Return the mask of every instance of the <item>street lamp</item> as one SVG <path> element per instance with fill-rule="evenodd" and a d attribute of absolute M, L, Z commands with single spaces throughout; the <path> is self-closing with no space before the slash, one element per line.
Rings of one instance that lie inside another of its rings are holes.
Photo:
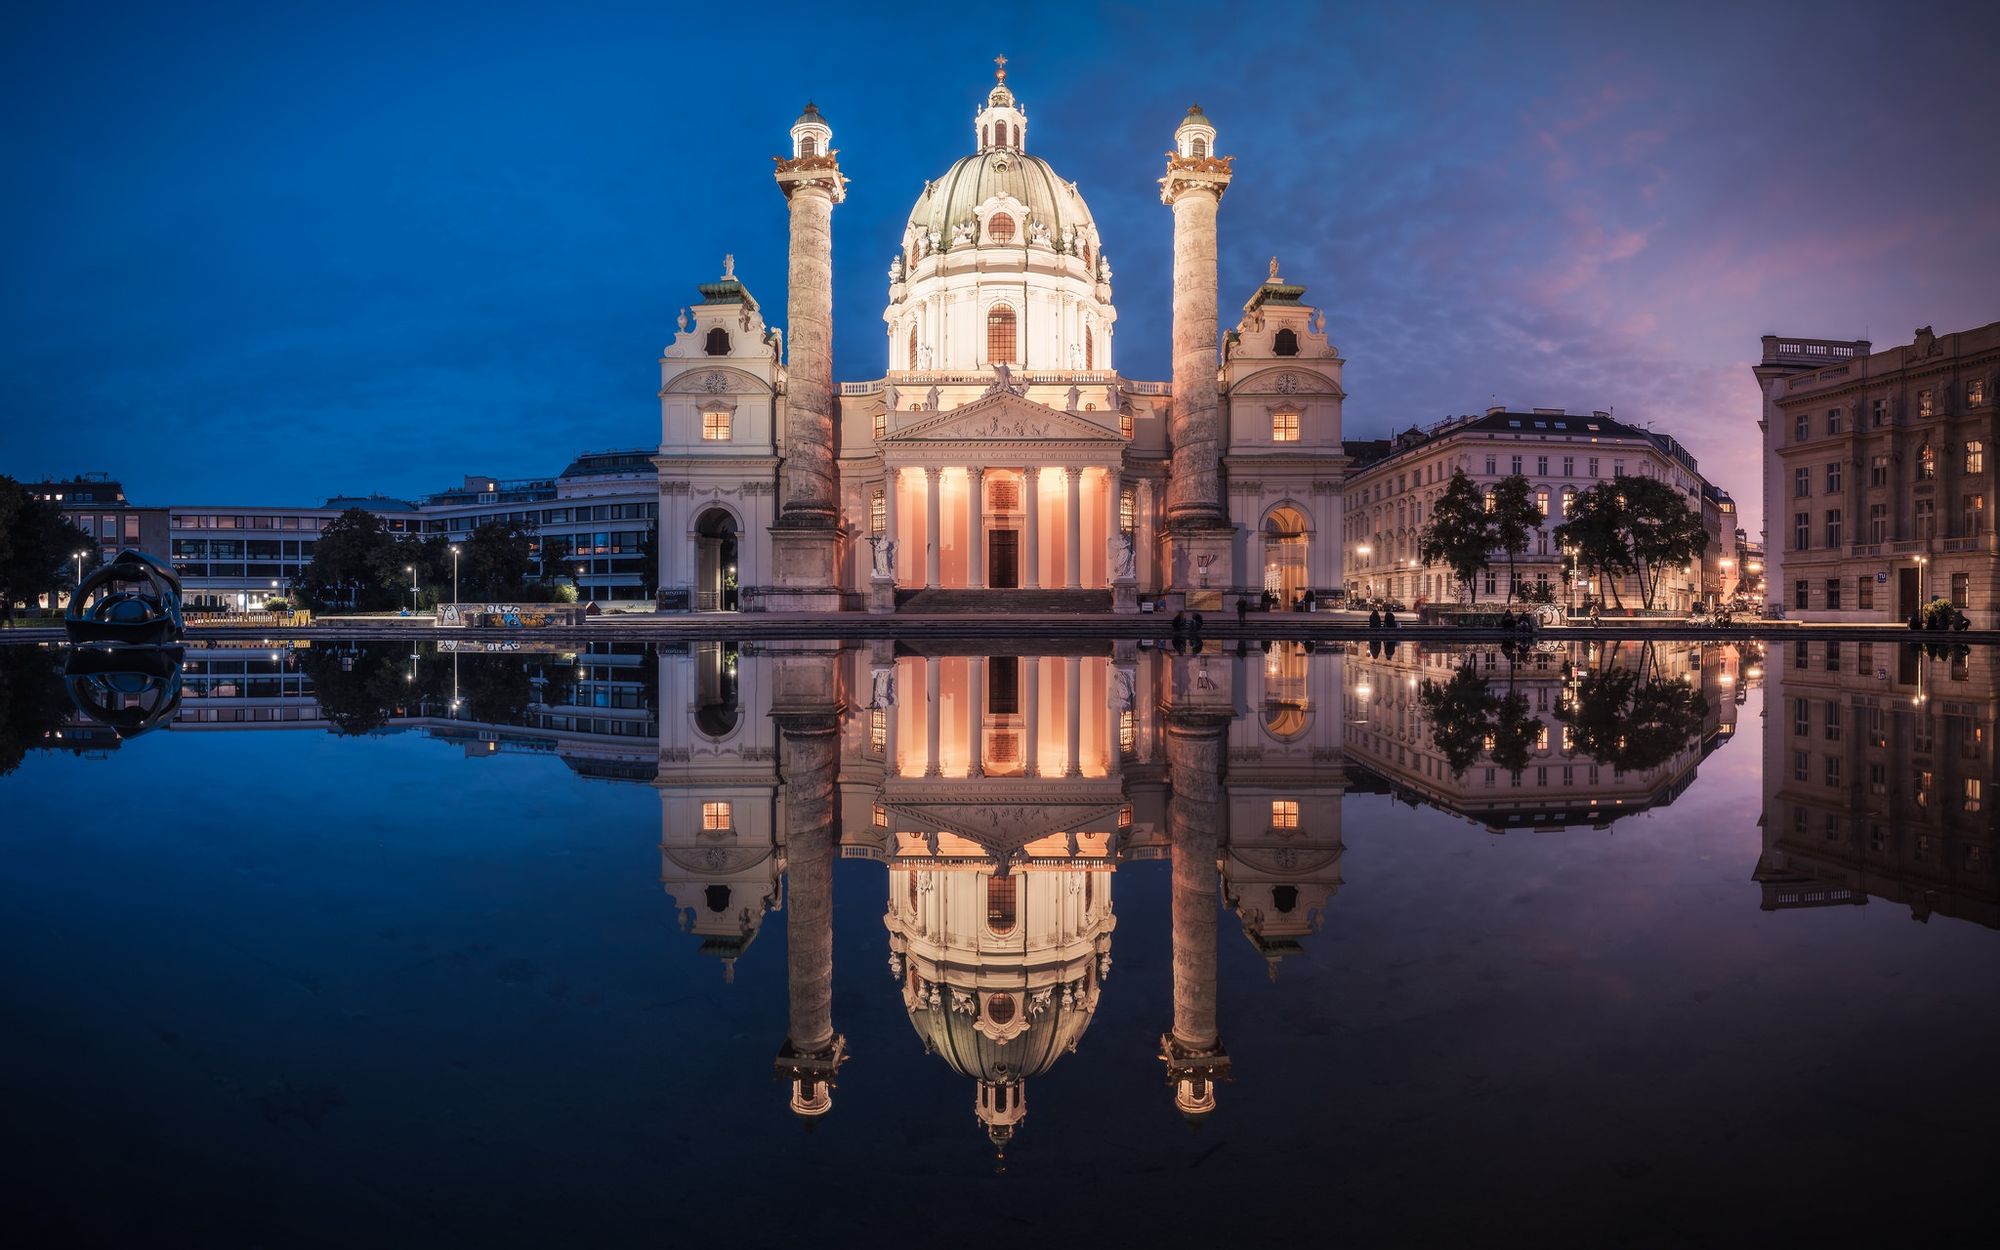
<path fill-rule="evenodd" d="M 419 589 L 417 572 L 414 566 L 406 566 L 406 571 L 412 575 L 412 593 L 413 597 L 412 608 L 413 615 L 417 612 L 419 604 Z"/>
<path fill-rule="evenodd" d="M 1918 607 L 1920 611 L 1925 600 L 1924 595 L 1924 567 L 1928 564 L 1927 556 L 1919 554 L 1913 558 L 1919 573 Z"/>
<path fill-rule="evenodd" d="M 453 605 L 455 614 L 459 604 L 459 572 L 460 546 L 452 543 L 450 549 L 453 561 Z"/>
<path fill-rule="evenodd" d="M 579 601 L 583 600 L 583 592 L 581 586 L 581 578 L 586 574 L 586 566 L 579 564 L 576 569 L 576 575 L 574 583 Z"/>

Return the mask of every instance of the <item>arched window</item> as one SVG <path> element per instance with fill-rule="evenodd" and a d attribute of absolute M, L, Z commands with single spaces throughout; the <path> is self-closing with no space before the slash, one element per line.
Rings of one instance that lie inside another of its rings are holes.
<path fill-rule="evenodd" d="M 988 222 L 988 238 L 991 243 L 1009 243 L 1015 238 L 1016 230 L 1014 219 L 1006 213 L 996 213 Z"/>
<path fill-rule="evenodd" d="M 1017 124 L 1012 127 L 1012 146 L 1017 148 L 1020 147 L 1021 139 L 1020 126 Z"/>
<path fill-rule="evenodd" d="M 908 872 L 907 898 L 909 907 L 913 913 L 917 910 L 919 896 L 917 874 L 914 869 Z"/>
<path fill-rule="evenodd" d="M 1298 340 L 1295 332 L 1289 328 L 1282 328 L 1275 333 L 1273 348 L 1274 355 L 1281 356 L 1295 356 L 1299 354 Z"/>
<path fill-rule="evenodd" d="M 1086 327 L 1083 346 L 1083 355 L 1084 367 L 1086 371 L 1094 371 L 1094 334 Z"/>
<path fill-rule="evenodd" d="M 1006 934 L 1012 932 L 1016 922 L 1016 877 L 1011 876 L 996 876 L 988 879 L 987 899 L 987 916 L 989 928 L 996 934 Z"/>
<path fill-rule="evenodd" d="M 1081 259 L 1086 266 L 1091 265 L 1091 249 L 1088 242 L 1084 241 L 1081 245 Z"/>
<path fill-rule="evenodd" d="M 907 342 L 907 368 L 913 371 L 918 368 L 918 339 L 916 327 L 913 325 L 910 330 Z"/>
<path fill-rule="evenodd" d="M 810 136 L 801 138 L 799 153 L 801 158 L 809 158 L 817 155 L 817 138 Z"/>
<path fill-rule="evenodd" d="M 1197 136 L 1191 140 L 1191 155 L 1196 158 L 1206 158 L 1208 154 L 1206 139 Z"/>
<path fill-rule="evenodd" d="M 715 327 L 708 333 L 705 343 L 705 353 L 712 356 L 727 355 L 731 349 L 730 339 L 726 330 L 721 327 Z"/>
<path fill-rule="evenodd" d="M 989 996 L 986 1011 L 987 1018 L 994 1025 L 1003 1026 L 1011 1022 L 1015 1015 L 1015 1008 L 1013 1000 L 1009 995 L 996 993 Z"/>
<path fill-rule="evenodd" d="M 1017 347 L 1016 320 L 1014 311 L 1006 305 L 995 305 L 989 311 L 987 321 L 987 356 L 990 363 L 1015 363 Z"/>
<path fill-rule="evenodd" d="M 992 146 L 991 139 L 991 129 L 990 125 L 983 125 L 981 129 L 981 147 L 988 147 Z"/>

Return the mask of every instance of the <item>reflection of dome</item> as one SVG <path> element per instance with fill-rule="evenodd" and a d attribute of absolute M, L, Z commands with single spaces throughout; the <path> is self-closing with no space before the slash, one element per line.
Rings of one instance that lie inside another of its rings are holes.
<path fill-rule="evenodd" d="M 927 1049 L 937 1052 L 954 1071 L 977 1080 L 1007 1084 L 1047 1072 L 1060 1055 L 1074 1049 L 1090 1023 L 1090 1007 L 1061 1009 L 1062 991 L 1052 993 L 1045 1008 L 1017 1002 L 1033 995 L 972 993 L 979 1016 L 961 1013 L 952 1006 L 953 994 L 968 994 L 943 985 L 938 1008 L 912 1006 L 908 1015 Z M 1026 1028 L 1002 1042 L 979 1027 L 983 1020 L 990 1030 L 1011 1026 L 1013 1018 L 1027 1017 Z M 1005 999 L 1007 1007 L 996 1009 L 995 999 Z M 1001 1017 L 1010 1009 L 1016 1015 L 1003 1022 Z M 1094 1007 L 1094 990 L 1089 996 Z"/>

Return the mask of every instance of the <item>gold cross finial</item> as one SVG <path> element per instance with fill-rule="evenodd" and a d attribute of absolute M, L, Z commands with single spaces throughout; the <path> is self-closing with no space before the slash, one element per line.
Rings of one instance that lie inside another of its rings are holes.
<path fill-rule="evenodd" d="M 1003 55 L 995 57 L 995 62 L 997 67 L 996 74 L 996 81 L 1000 83 L 1004 83 L 1006 78 L 1006 71 L 1005 67 L 1008 59 Z"/>

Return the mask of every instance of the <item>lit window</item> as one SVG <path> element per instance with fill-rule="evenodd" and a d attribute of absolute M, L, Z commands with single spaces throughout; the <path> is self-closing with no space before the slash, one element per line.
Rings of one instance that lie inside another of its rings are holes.
<path fill-rule="evenodd" d="M 817 139 L 809 136 L 800 139 L 799 154 L 801 158 L 810 158 L 817 155 Z"/>
<path fill-rule="evenodd" d="M 1120 432 L 1122 437 L 1129 439 L 1134 436 L 1135 420 L 1134 415 L 1129 411 L 1120 411 Z"/>
<path fill-rule="evenodd" d="M 1011 933 L 1016 921 L 1016 878 L 1012 876 L 988 878 L 987 887 L 987 918 L 990 929 L 997 934 Z"/>
<path fill-rule="evenodd" d="M 1016 320 L 1014 311 L 1006 305 L 997 305 L 989 310 L 987 321 L 987 354 L 989 362 L 1016 363 Z"/>
<path fill-rule="evenodd" d="M 1299 806 L 1296 800 L 1272 800 L 1271 805 L 1271 827 L 1275 829 L 1297 829 L 1299 825 Z"/>
<path fill-rule="evenodd" d="M 870 745 L 872 751 L 879 753 L 886 751 L 887 710 L 879 707 L 870 710 Z"/>
<path fill-rule="evenodd" d="M 887 828 L 889 824 L 888 816 L 885 806 L 876 803 L 873 807 L 873 825 L 878 828 Z"/>
<path fill-rule="evenodd" d="M 882 441 L 886 436 L 888 423 L 886 410 L 874 414 L 872 423 L 873 429 L 873 435 L 876 441 Z"/>
<path fill-rule="evenodd" d="M 1292 411 L 1274 411 L 1272 415 L 1272 440 L 1278 442 L 1300 441 L 1300 414 Z"/>
<path fill-rule="evenodd" d="M 1917 476 L 1918 481 L 1935 479 L 1936 462 L 1935 449 L 1927 442 L 1920 447 L 1918 455 Z"/>
<path fill-rule="evenodd" d="M 1917 405 L 1919 418 L 1933 417 L 1935 408 L 1934 401 L 1934 392 L 1929 389 L 1919 391 Z"/>
<path fill-rule="evenodd" d="M 870 528 L 872 534 L 880 535 L 886 531 L 886 495 L 884 490 L 879 489 L 872 492 L 870 508 Z"/>
<path fill-rule="evenodd" d="M 988 241 L 994 243 L 1009 243 L 1015 238 L 1016 230 L 1014 219 L 1007 213 L 996 213 L 988 222 Z"/>
<path fill-rule="evenodd" d="M 702 412 L 702 437 L 704 441 L 729 441 L 731 437 L 731 413 L 725 410 Z"/>
<path fill-rule="evenodd" d="M 732 829 L 732 804 L 726 801 L 714 801 L 702 803 L 702 831 L 727 831 Z"/>
<path fill-rule="evenodd" d="M 1136 503 L 1135 494 L 1131 489 L 1121 491 L 1119 499 L 1119 527 L 1122 532 L 1131 533 L 1136 530 Z"/>
<path fill-rule="evenodd" d="M 1966 400 L 1968 404 L 1975 405 L 1983 403 L 1985 399 L 1985 384 L 1984 379 L 1977 379 L 1966 382 Z"/>
<path fill-rule="evenodd" d="M 1983 441 L 1967 441 L 1965 448 L 1965 472 L 1969 474 L 1983 473 Z"/>

